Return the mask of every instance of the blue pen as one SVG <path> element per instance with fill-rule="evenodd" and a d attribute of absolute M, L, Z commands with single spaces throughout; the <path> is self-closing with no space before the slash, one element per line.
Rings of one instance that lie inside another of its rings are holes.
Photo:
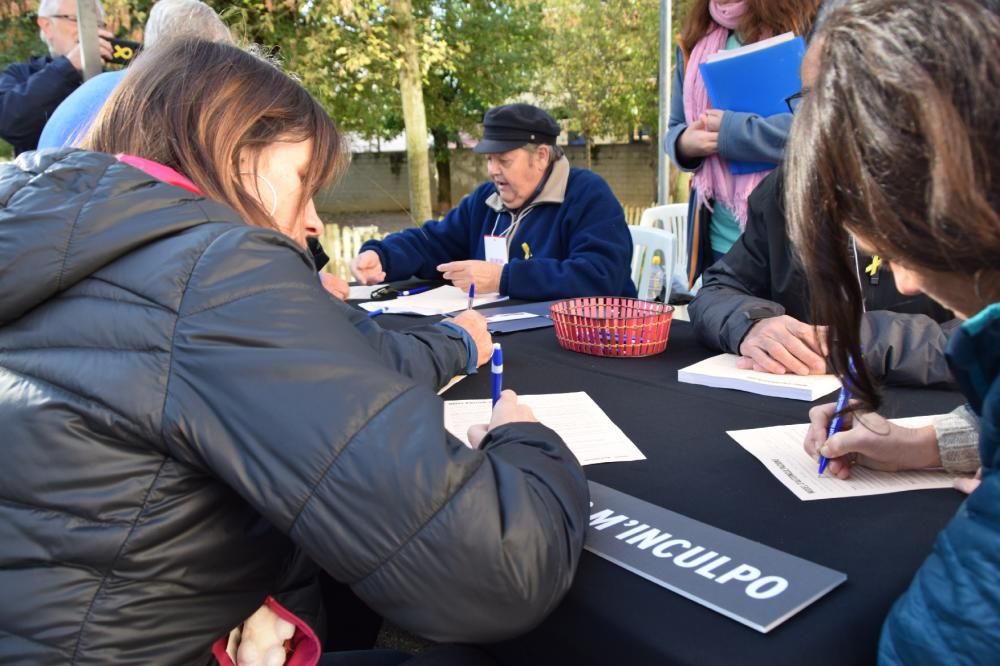
<path fill-rule="evenodd" d="M 368 318 L 373 318 L 384 313 L 385 312 L 385 308 L 381 308 L 371 311 L 367 314 Z"/>
<path fill-rule="evenodd" d="M 494 407 L 500 398 L 502 390 L 503 366 L 503 362 L 502 349 L 500 343 L 494 343 L 491 362 L 492 388 L 492 404 Z"/>
<path fill-rule="evenodd" d="M 841 387 L 835 409 L 835 415 L 828 428 L 827 435 L 828 440 L 841 429 L 843 420 L 843 412 L 851 398 L 851 394 L 845 377 Z M 824 456 L 820 454 L 819 461 L 818 475 L 822 475 L 824 472 L 828 463 L 828 459 Z M 849 371 L 848 375 L 853 372 L 854 368 L 853 359 L 849 359 Z"/>
<path fill-rule="evenodd" d="M 406 290 L 400 291 L 397 296 L 408 296 L 413 295 L 427 291 L 433 288 L 432 286 L 424 286 Z"/>
<path fill-rule="evenodd" d="M 471 309 L 473 308 L 475 293 L 475 284 L 471 283 L 469 288 L 468 297 L 468 302 L 467 309 Z"/>

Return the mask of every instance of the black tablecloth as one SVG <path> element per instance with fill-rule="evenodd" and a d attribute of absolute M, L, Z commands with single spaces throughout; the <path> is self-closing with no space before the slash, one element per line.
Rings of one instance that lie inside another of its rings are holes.
<path fill-rule="evenodd" d="M 504 386 L 524 394 L 586 391 L 647 456 L 647 460 L 586 466 L 588 478 L 697 520 L 848 574 L 848 581 L 768 634 L 762 634 L 656 585 L 586 551 L 567 598 L 543 624 L 527 635 L 490 648 L 499 661 L 511 664 L 854 664 L 874 662 L 881 622 L 931 548 L 935 535 L 955 512 L 964 496 L 954 490 L 931 490 L 835 500 L 800 501 L 724 432 L 730 430 L 807 422 L 809 403 L 677 383 L 677 370 L 713 354 L 697 343 L 691 325 L 674 321 L 666 351 L 654 357 L 634 359 L 598 358 L 560 349 L 551 328 L 497 337 L 504 347 Z M 959 393 L 932 389 L 894 389 L 887 392 L 886 417 L 946 413 L 962 401 Z M 445 399 L 487 398 L 490 394 L 489 369 L 462 381 L 447 392 Z M 388 328 L 408 327 L 419 320 L 395 316 L 380 318 Z M 814 404 L 834 400 L 835 394 Z"/>

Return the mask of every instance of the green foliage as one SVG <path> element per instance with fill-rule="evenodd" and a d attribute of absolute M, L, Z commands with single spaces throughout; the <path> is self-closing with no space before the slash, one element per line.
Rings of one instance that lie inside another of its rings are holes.
<path fill-rule="evenodd" d="M 432 39 L 448 46 L 448 57 L 430 63 L 425 80 L 425 100 L 429 124 L 454 141 L 460 131 L 475 132 L 485 110 L 530 92 L 533 83 L 538 80 L 540 66 L 547 54 L 545 41 L 542 37 L 542 4 L 532 2 L 499 2 L 484 0 L 474 0 L 470 2 L 439 2 L 438 14 L 428 17 L 427 30 Z M 435 150 L 440 160 L 447 157 L 447 146 L 436 140 Z"/>
<path fill-rule="evenodd" d="M 47 54 L 47 48 L 39 36 L 39 31 L 36 21 L 38 0 L 0 0 L 0 68 L 14 62 L 26 61 L 29 56 Z M 142 27 L 155 0 L 103 0 L 102 4 L 104 8 L 109 29 L 114 35 L 139 41 L 142 39 Z"/>
<path fill-rule="evenodd" d="M 11 63 L 27 60 L 30 55 L 39 55 L 46 52 L 46 47 L 40 38 L 37 26 L 35 22 L 35 12 L 37 8 L 37 2 L 14 0 L 0 0 L 0 69 Z"/>
<path fill-rule="evenodd" d="M 413 0 L 428 127 L 454 141 L 460 131 L 475 132 L 485 109 L 515 99 L 537 102 L 567 119 L 569 128 L 592 135 L 607 134 L 626 136 L 636 127 L 656 128 L 659 0 Z M 344 129 L 368 138 L 391 138 L 403 129 L 399 85 L 400 50 L 391 37 L 389 3 L 367 0 L 208 0 L 243 41 L 260 43 L 280 57 L 287 69 L 302 81 Z M 38 0 L 0 0 L 0 65 L 45 52 L 33 19 Z M 113 33 L 139 39 L 153 0 L 104 0 L 104 4 Z M 675 0 L 675 26 L 691 0 Z"/>
<path fill-rule="evenodd" d="M 590 138 L 598 135 L 629 136 L 636 127 L 656 128 L 657 124 L 658 104 L 657 80 L 659 56 L 659 0 L 552 0 L 546 4 L 546 26 L 552 46 L 552 57 L 544 76 L 548 84 L 544 92 L 545 99 L 566 121 L 566 129 L 578 131 Z"/>

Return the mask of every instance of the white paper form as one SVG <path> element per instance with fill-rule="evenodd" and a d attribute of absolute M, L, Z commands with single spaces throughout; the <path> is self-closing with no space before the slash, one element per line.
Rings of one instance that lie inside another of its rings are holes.
<path fill-rule="evenodd" d="M 621 462 L 646 459 L 642 453 L 585 392 L 554 394 L 518 395 L 519 402 L 531 407 L 538 420 L 559 434 L 582 465 L 610 462 Z M 445 401 L 444 417 L 447 430 L 468 445 L 467 432 L 469 427 L 476 424 L 488 423 L 492 412 L 491 399 Z"/>
<path fill-rule="evenodd" d="M 468 293 L 451 285 L 445 285 L 430 290 L 409 296 L 402 296 L 386 301 L 373 301 L 361 303 L 360 307 L 370 312 L 381 308 L 387 314 L 441 315 L 457 311 L 464 310 L 468 307 Z M 507 300 L 507 296 L 502 296 L 498 293 L 490 293 L 474 297 L 473 303 L 474 307 L 490 303 Z"/>
<path fill-rule="evenodd" d="M 720 354 L 678 370 L 678 382 L 739 390 L 767 396 L 813 401 L 841 388 L 840 382 L 835 375 L 814 375 L 800 376 L 791 373 L 780 375 L 738 368 L 736 364 L 738 356 L 733 354 Z"/>
<path fill-rule="evenodd" d="M 538 318 L 540 315 L 527 312 L 517 312 L 515 313 L 505 313 L 493 315 L 486 318 L 487 323 L 498 323 L 502 322 L 526 319 Z"/>
<path fill-rule="evenodd" d="M 775 477 L 801 500 L 832 499 L 917 490 L 951 487 L 954 478 L 942 469 L 895 472 L 879 472 L 859 465 L 852 467 L 848 480 L 841 480 L 827 472 L 821 478 L 818 474 L 818 463 L 804 451 L 803 443 L 808 430 L 808 423 L 783 426 L 733 431 L 726 432 L 766 467 Z M 937 416 L 923 416 L 890 420 L 898 425 L 913 428 L 929 425 Z"/>

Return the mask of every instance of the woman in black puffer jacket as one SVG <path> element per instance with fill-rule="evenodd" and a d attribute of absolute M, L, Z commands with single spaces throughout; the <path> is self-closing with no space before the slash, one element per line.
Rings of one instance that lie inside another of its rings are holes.
<path fill-rule="evenodd" d="M 85 150 L 32 153 L 0 168 L 0 425 L 4 463 L 0 468 L 0 586 L 7 600 L 0 612 L 0 662 L 42 664 L 188 664 L 209 661 L 211 643 L 251 614 L 274 589 L 281 566 L 296 546 L 386 617 L 417 634 L 444 641 L 493 641 L 528 629 L 554 608 L 570 585 L 582 545 L 589 507 L 582 470 L 560 439 L 506 394 L 477 450 L 467 448 L 443 430 L 441 402 L 431 389 L 389 369 L 338 304 L 325 297 L 305 248 L 305 224 L 315 213 L 310 198 L 343 163 L 341 140 L 329 118 L 301 87 L 270 64 L 228 45 L 186 41 L 163 47 L 136 62 L 96 122 Z"/>

